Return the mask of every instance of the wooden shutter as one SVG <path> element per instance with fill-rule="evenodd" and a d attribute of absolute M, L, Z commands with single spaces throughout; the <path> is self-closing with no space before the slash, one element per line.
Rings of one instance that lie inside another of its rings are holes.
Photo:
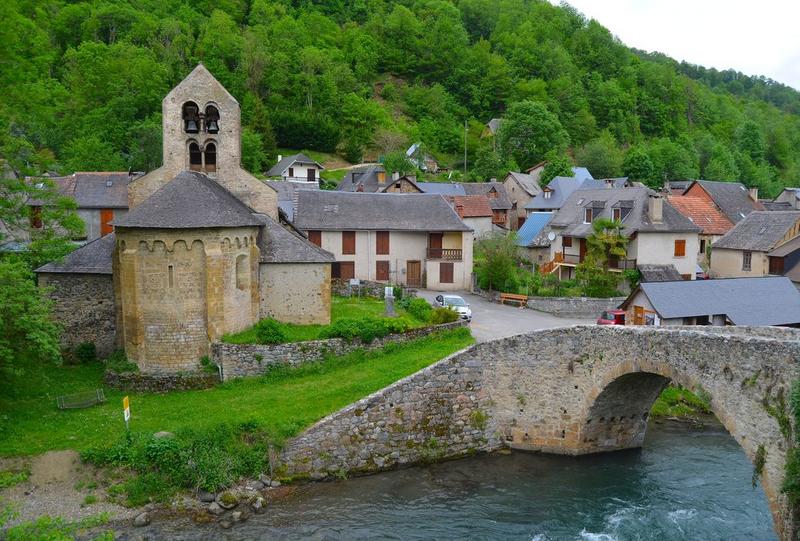
<path fill-rule="evenodd" d="M 344 280 L 349 280 L 355 278 L 354 266 L 354 262 L 339 262 L 340 270 L 340 278 Z"/>
<path fill-rule="evenodd" d="M 354 255 L 356 252 L 356 236 L 354 231 L 342 231 L 342 253 L 346 255 Z"/>
<path fill-rule="evenodd" d="M 674 257 L 684 257 L 686 254 L 686 240 L 675 240 L 674 245 Z"/>
<path fill-rule="evenodd" d="M 321 247 L 321 231 L 317 230 L 312 230 L 307 232 L 309 241 L 314 244 L 320 247 Z"/>
<path fill-rule="evenodd" d="M 101 237 L 113 232 L 113 227 L 110 223 L 113 219 L 113 209 L 102 209 L 100 212 L 101 221 L 100 219 L 100 233 Z"/>
<path fill-rule="evenodd" d="M 381 255 L 389 255 L 390 251 L 390 233 L 387 231 L 376 231 L 376 254 Z"/>
<path fill-rule="evenodd" d="M 440 283 L 454 283 L 454 271 L 454 264 L 442 262 L 440 265 Z"/>
<path fill-rule="evenodd" d="M 562 246 L 565 247 L 572 247 L 572 237 L 570 236 L 563 236 L 562 239 Z"/>
<path fill-rule="evenodd" d="M 376 280 L 381 281 L 389 281 L 390 265 L 389 261 L 376 261 Z"/>

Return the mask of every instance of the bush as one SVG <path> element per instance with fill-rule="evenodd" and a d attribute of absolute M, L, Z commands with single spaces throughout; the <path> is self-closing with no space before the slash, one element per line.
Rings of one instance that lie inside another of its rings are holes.
<path fill-rule="evenodd" d="M 410 300 L 404 307 L 409 314 L 419 321 L 429 321 L 430 315 L 432 308 L 430 304 L 423 298 L 415 297 Z"/>
<path fill-rule="evenodd" d="M 93 342 L 83 342 L 74 348 L 73 355 L 78 364 L 88 364 L 97 361 L 96 347 Z"/>
<path fill-rule="evenodd" d="M 257 340 L 259 344 L 279 344 L 287 341 L 287 335 L 280 323 L 273 319 L 265 319 L 258 322 L 255 327 Z"/>
<path fill-rule="evenodd" d="M 458 320 L 459 316 L 457 312 L 449 308 L 445 307 L 438 307 L 433 309 L 431 313 L 430 312 L 429 322 L 434 325 L 454 322 L 454 321 Z"/>
<path fill-rule="evenodd" d="M 118 373 L 133 372 L 138 371 L 138 365 L 129 361 L 126 356 L 124 350 L 116 350 L 105 360 L 107 370 Z"/>
<path fill-rule="evenodd" d="M 409 326 L 408 322 L 400 318 L 389 318 L 366 317 L 362 318 L 342 318 L 322 330 L 321 334 L 321 338 L 341 338 L 347 341 L 352 341 L 357 338 L 366 343 L 370 343 L 376 338 L 381 338 L 390 334 L 400 333 L 408 330 Z"/>

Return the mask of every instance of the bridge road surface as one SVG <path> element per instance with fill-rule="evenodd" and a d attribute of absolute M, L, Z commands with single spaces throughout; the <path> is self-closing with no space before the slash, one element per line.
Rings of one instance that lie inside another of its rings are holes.
<path fill-rule="evenodd" d="M 473 314 L 471 326 L 472 333 L 478 342 L 483 342 L 529 332 L 534 330 L 567 326 L 577 324 L 595 324 L 595 319 L 562 318 L 539 311 L 491 302 L 482 297 L 464 292 L 444 292 L 420 289 L 418 295 L 433 304 L 436 296 L 440 294 L 455 294 L 461 296 L 469 304 Z"/>

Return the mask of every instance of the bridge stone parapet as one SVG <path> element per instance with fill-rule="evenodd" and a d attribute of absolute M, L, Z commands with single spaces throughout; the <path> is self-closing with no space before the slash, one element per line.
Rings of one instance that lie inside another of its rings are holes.
<path fill-rule="evenodd" d="M 576 455 L 640 447 L 644 442 L 649 411 L 663 387 L 672 381 L 709 398 L 712 410 L 753 461 L 758 454 L 765 460 L 759 474 L 780 536 L 788 539 L 796 531 L 793 511 L 781 489 L 786 455 L 793 442 L 788 400 L 791 383 L 800 377 L 800 333 L 791 330 L 746 328 L 577 326 L 539 331 L 472 346 L 327 417 L 287 444 L 283 457 L 286 473 L 318 478 L 344 472 L 370 472 L 418 462 L 507 447 L 534 451 Z"/>

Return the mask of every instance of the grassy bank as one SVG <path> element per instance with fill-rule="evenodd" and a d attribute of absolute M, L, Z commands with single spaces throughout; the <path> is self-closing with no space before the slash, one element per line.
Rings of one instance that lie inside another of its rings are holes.
<path fill-rule="evenodd" d="M 473 339 L 466 328 L 453 331 L 368 353 L 358 352 L 292 370 L 275 371 L 264 377 L 248 378 L 227 382 L 213 389 L 162 394 L 130 393 L 132 415 L 131 430 L 145 432 L 195 430 L 207 430 L 224 423 L 252 423 L 276 438 L 287 438 L 328 414 L 434 362 L 472 343 Z M 84 366 L 27 366 L 23 374 L 0 381 L 0 456 L 35 454 L 55 449 L 83 450 L 116 442 L 124 433 L 121 400 L 126 393 L 106 389 L 108 403 L 83 410 L 57 410 L 55 402 L 58 395 L 102 387 L 103 364 L 97 363 Z"/>
<path fill-rule="evenodd" d="M 664 389 L 659 397 L 654 404 L 651 410 L 651 416 L 656 417 L 666 417 L 691 418 L 712 413 L 709 402 L 705 397 L 699 396 L 684 388 L 677 386 L 669 385 Z"/>

